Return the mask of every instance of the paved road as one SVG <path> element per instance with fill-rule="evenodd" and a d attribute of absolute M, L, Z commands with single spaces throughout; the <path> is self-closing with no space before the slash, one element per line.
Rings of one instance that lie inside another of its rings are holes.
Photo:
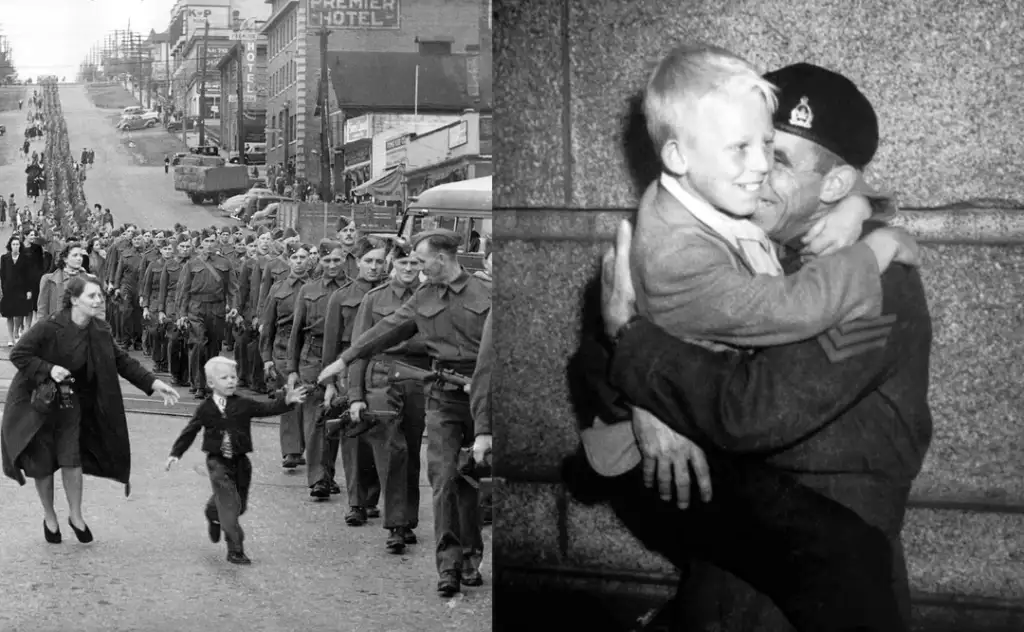
<path fill-rule="evenodd" d="M 252 567 L 236 567 L 224 562 L 224 545 L 207 540 L 201 508 L 210 491 L 197 443 L 171 473 L 162 470 L 171 444 L 186 421 L 181 417 L 136 412 L 128 418 L 133 448 L 133 495 L 126 499 L 116 483 L 87 478 L 84 514 L 97 539 L 92 545 L 79 545 L 66 525 L 67 511 L 59 481 L 57 495 L 65 543 L 48 545 L 41 536 L 41 511 L 31 483 L 21 488 L 8 478 L 0 482 L 0 632 L 205 632 L 214 628 L 228 632 L 359 632 L 481 631 L 491 629 L 490 528 L 485 529 L 484 587 L 468 589 L 451 601 L 436 597 L 430 491 L 424 476 L 421 482 L 420 544 L 395 557 L 383 549 L 385 534 L 378 518 L 360 529 L 344 526 L 345 503 L 337 497 L 326 503 L 310 502 L 301 468 L 291 475 L 281 468 L 275 420 L 254 426 L 254 483 L 249 511 L 243 518 Z M 194 226 L 222 223 L 211 207 L 197 207 L 174 193 L 161 167 L 137 167 L 118 141 L 105 112 L 91 105 L 81 85 L 59 88 L 74 151 L 86 146 L 96 149 L 96 165 L 85 184 L 89 201 L 109 205 L 117 220 L 165 227 L 179 220 Z M 0 113 L 9 135 L 0 141 L 0 192 L 24 200 L 24 163 L 13 157 L 15 140 L 23 136 L 24 112 Z M 6 330 L 0 326 L 0 398 L 15 372 L 7 359 Z M 160 410 L 156 404 L 128 385 L 123 390 L 132 410 Z M 186 398 L 173 412 L 187 415 L 194 401 Z"/>

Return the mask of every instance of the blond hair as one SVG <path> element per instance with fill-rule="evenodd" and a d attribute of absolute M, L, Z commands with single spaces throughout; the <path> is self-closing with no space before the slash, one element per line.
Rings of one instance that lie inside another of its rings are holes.
<path fill-rule="evenodd" d="M 693 44 L 676 47 L 658 63 L 647 83 L 643 101 L 643 108 L 649 135 L 658 153 L 671 140 L 694 126 L 696 105 L 709 95 L 733 95 L 752 90 L 760 92 L 773 115 L 777 107 L 776 87 L 766 80 L 745 60 L 723 48 L 704 44 Z"/>
<path fill-rule="evenodd" d="M 234 360 L 221 356 L 216 356 L 209 359 L 204 365 L 204 373 L 209 374 L 215 367 L 228 367 L 234 370 L 237 370 L 237 364 Z"/>

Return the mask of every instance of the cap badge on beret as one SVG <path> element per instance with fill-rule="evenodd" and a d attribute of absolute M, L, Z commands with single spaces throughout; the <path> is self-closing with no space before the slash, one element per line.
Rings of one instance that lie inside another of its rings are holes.
<path fill-rule="evenodd" d="M 800 99 L 799 104 L 792 109 L 790 115 L 789 124 L 807 129 L 811 129 L 813 120 L 813 113 L 809 105 L 809 98 L 805 96 Z"/>

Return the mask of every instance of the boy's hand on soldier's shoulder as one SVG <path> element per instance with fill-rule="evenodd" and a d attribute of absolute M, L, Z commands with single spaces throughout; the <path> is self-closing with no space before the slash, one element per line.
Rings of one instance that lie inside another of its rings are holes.
<path fill-rule="evenodd" d="M 166 462 L 165 471 L 169 471 L 170 470 L 172 465 L 177 462 L 179 461 L 178 457 L 170 456 Z"/>
<path fill-rule="evenodd" d="M 872 208 L 869 200 L 861 195 L 852 195 L 843 199 L 830 211 L 816 222 L 802 239 L 804 246 L 803 253 L 821 256 L 826 256 L 857 242 L 861 235 L 863 224 L 871 216 Z"/>

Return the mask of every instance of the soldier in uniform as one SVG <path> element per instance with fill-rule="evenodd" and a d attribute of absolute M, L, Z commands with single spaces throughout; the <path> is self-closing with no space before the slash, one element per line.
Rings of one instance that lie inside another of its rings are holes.
<path fill-rule="evenodd" d="M 183 265 L 178 282 L 176 308 L 179 315 L 179 326 L 190 325 L 189 353 L 190 391 L 195 393 L 195 399 L 204 399 L 207 395 L 207 381 L 203 367 L 208 359 L 220 354 L 223 343 L 221 337 L 225 329 L 225 321 L 233 319 L 238 313 L 234 308 L 237 285 L 237 278 L 230 261 L 216 253 L 216 236 L 211 230 L 202 233 L 202 239 L 196 255 Z"/>
<path fill-rule="evenodd" d="M 302 286 L 308 281 L 308 267 L 310 247 L 302 244 L 289 243 L 287 247 L 289 270 L 287 274 L 272 285 L 266 299 L 266 304 L 260 318 L 260 349 L 265 376 L 273 376 L 275 389 L 283 388 L 287 380 L 289 347 L 293 325 L 296 299 Z M 280 441 L 284 468 L 291 469 L 306 463 L 303 454 L 305 448 L 304 428 L 306 423 L 312 424 L 313 420 L 306 421 L 303 415 L 308 411 L 302 407 L 298 407 L 281 416 L 279 427 Z"/>
<path fill-rule="evenodd" d="M 166 237 L 163 231 L 159 230 L 143 231 L 143 271 L 141 279 L 143 287 L 138 298 L 139 303 L 142 308 L 141 325 L 141 336 L 144 355 L 151 356 L 153 351 L 151 336 L 153 332 L 153 324 L 146 316 L 146 306 L 150 291 L 159 292 L 159 276 L 151 277 L 149 285 L 147 285 L 147 273 L 153 263 L 163 259 L 162 249 L 166 243 Z M 156 316 L 155 312 L 152 316 Z"/>
<path fill-rule="evenodd" d="M 259 302 L 259 290 L 261 279 L 261 269 L 272 259 L 271 250 L 272 238 L 270 232 L 264 232 L 257 237 L 253 245 L 253 250 L 247 270 L 244 274 L 248 274 L 248 297 L 245 311 L 242 315 L 246 318 L 248 329 L 248 344 L 245 349 L 250 367 L 249 381 L 252 389 L 258 393 L 267 393 L 267 386 L 262 362 L 260 358 L 258 327 L 261 313 Z"/>
<path fill-rule="evenodd" d="M 190 384 L 188 345 L 188 336 L 183 334 L 183 328 L 174 325 L 178 320 L 177 302 L 176 302 L 178 282 L 182 268 L 189 260 L 193 251 L 193 245 L 186 232 L 177 236 L 175 256 L 164 264 L 160 271 L 159 282 L 159 296 L 156 308 L 158 315 L 158 322 L 163 323 L 168 330 L 166 352 L 168 368 L 175 386 L 186 386 Z"/>
<path fill-rule="evenodd" d="M 330 297 L 328 303 L 324 341 L 323 366 L 330 364 L 350 345 L 357 312 L 364 296 L 382 281 L 387 271 L 387 245 L 381 238 L 361 238 L 344 256 L 353 255 L 357 261 L 357 275 Z M 379 516 L 378 504 L 381 490 L 380 479 L 374 464 L 373 450 L 365 436 L 343 437 L 327 440 L 324 466 L 331 481 L 335 479 L 335 471 L 338 454 L 341 449 L 349 506 L 345 521 L 350 526 L 361 526 L 371 517 Z M 325 401 L 332 402 L 339 393 L 347 399 L 348 387 L 342 378 L 326 385 Z"/>
<path fill-rule="evenodd" d="M 491 421 L 491 408 L 492 376 L 497 360 L 493 344 L 493 334 L 492 327 L 493 313 L 489 313 L 485 324 L 479 352 L 476 370 L 472 377 L 470 394 L 471 402 L 471 410 L 476 435 L 473 446 L 473 457 L 476 462 L 483 463 L 492 448 Z M 481 521 L 485 526 L 492 523 L 492 499 L 489 494 L 481 496 Z"/>
<path fill-rule="evenodd" d="M 430 369 L 430 358 L 421 340 L 421 334 L 368 360 L 356 359 L 348 369 L 348 395 L 352 420 L 357 421 L 368 406 L 369 392 L 374 391 L 387 402 L 387 408 L 395 413 L 394 417 L 374 426 L 364 435 L 372 448 L 373 458 L 384 493 L 384 528 L 389 531 L 385 546 L 392 553 L 401 553 L 407 545 L 416 543 L 417 539 L 413 530 L 418 527 L 420 462 L 419 456 L 425 428 L 423 384 L 416 380 L 406 380 L 390 385 L 387 379 L 395 360 L 423 369 Z M 389 254 L 394 266 L 394 272 L 389 280 L 367 293 L 359 307 L 351 334 L 351 339 L 357 339 L 376 324 L 399 309 L 414 293 L 419 286 L 420 265 L 407 244 L 397 243 Z"/>
<path fill-rule="evenodd" d="M 121 250 L 113 280 L 115 291 L 115 299 L 119 301 L 119 315 L 122 325 L 120 344 L 127 350 L 133 347 L 137 350 L 141 350 L 141 307 L 139 303 L 138 291 L 142 277 L 144 264 L 142 250 L 144 244 L 143 235 L 139 234 L 134 236 L 130 244 Z"/>
<path fill-rule="evenodd" d="M 257 321 L 258 285 L 254 287 L 252 282 L 257 275 L 254 271 L 266 262 L 265 254 L 270 242 L 270 237 L 268 233 L 259 237 L 264 253 L 263 257 L 258 254 L 260 248 L 256 239 L 251 237 L 246 249 L 251 249 L 252 256 L 247 255 L 240 265 L 238 271 L 239 284 L 235 307 L 241 319 L 233 351 L 238 370 L 239 386 L 244 387 L 250 386 L 258 392 L 265 389 L 265 385 L 256 383 L 255 376 L 257 369 L 253 364 L 258 364 L 261 373 L 263 363 L 256 363 L 251 351 L 254 341 L 258 344 Z"/>
<path fill-rule="evenodd" d="M 336 244 L 322 260 L 323 276 L 317 280 L 311 280 L 304 284 L 297 294 L 287 360 L 288 381 L 293 387 L 300 382 L 315 385 L 322 366 L 326 311 L 330 296 L 344 285 L 346 278 L 342 269 L 343 253 L 341 246 Z M 325 444 L 325 432 L 324 421 L 318 410 L 324 402 L 324 389 L 316 388 L 302 405 L 302 416 L 304 423 L 307 470 L 307 480 L 312 498 L 319 500 L 327 499 L 333 493 L 341 493 L 340 488 L 330 475 L 324 464 Z"/>
<path fill-rule="evenodd" d="M 154 364 L 153 371 L 160 373 L 168 371 L 167 359 L 166 322 L 160 319 L 161 308 L 160 301 L 161 290 L 160 281 L 164 267 L 175 258 L 175 243 L 168 243 L 161 232 L 158 241 L 160 258 L 149 263 L 143 276 L 140 298 L 143 311 L 143 321 L 149 332 L 147 337 L 151 348 L 151 355 Z"/>
<path fill-rule="evenodd" d="M 356 359 L 371 357 L 421 333 L 435 367 L 470 376 L 474 373 L 485 321 L 491 305 L 490 285 L 469 274 L 457 261 L 460 236 L 449 230 L 431 230 L 419 234 L 411 241 L 426 280 L 405 304 L 366 332 L 321 373 L 320 381 L 331 379 Z M 428 475 L 433 491 L 433 507 L 437 544 L 436 561 L 439 574 L 438 593 L 447 598 L 460 590 L 460 585 L 479 586 L 483 581 L 479 571 L 483 550 L 477 491 L 457 473 L 460 449 L 472 445 L 474 433 L 468 394 L 460 387 L 435 382 L 427 392 Z"/>
<path fill-rule="evenodd" d="M 343 246 L 345 253 L 345 258 L 344 269 L 346 274 L 350 279 L 354 279 L 358 274 L 358 260 L 353 251 L 357 242 L 360 238 L 360 234 L 353 220 L 344 216 L 340 216 L 336 225 L 336 236 L 339 243 Z"/>
<path fill-rule="evenodd" d="M 266 263 L 258 269 L 258 283 L 254 278 L 253 282 L 254 286 L 259 288 L 258 294 L 257 313 L 261 315 L 266 306 L 266 301 L 271 287 L 275 283 L 288 275 L 291 269 L 289 255 L 288 244 L 298 244 L 297 237 L 291 240 L 284 240 L 282 231 L 278 230 L 272 234 L 271 248 L 279 253 L 275 256 L 269 257 Z"/>
<path fill-rule="evenodd" d="M 108 294 L 113 298 L 114 287 L 113 279 L 118 266 L 121 250 L 131 243 L 133 232 L 131 226 L 126 226 L 124 230 L 116 229 L 112 231 L 112 241 L 108 253 L 106 269 L 106 275 L 103 279 Z M 112 335 L 115 340 L 120 340 L 123 333 L 122 321 L 119 309 L 115 307 L 117 299 L 111 301 L 106 310 L 112 330 Z"/>

